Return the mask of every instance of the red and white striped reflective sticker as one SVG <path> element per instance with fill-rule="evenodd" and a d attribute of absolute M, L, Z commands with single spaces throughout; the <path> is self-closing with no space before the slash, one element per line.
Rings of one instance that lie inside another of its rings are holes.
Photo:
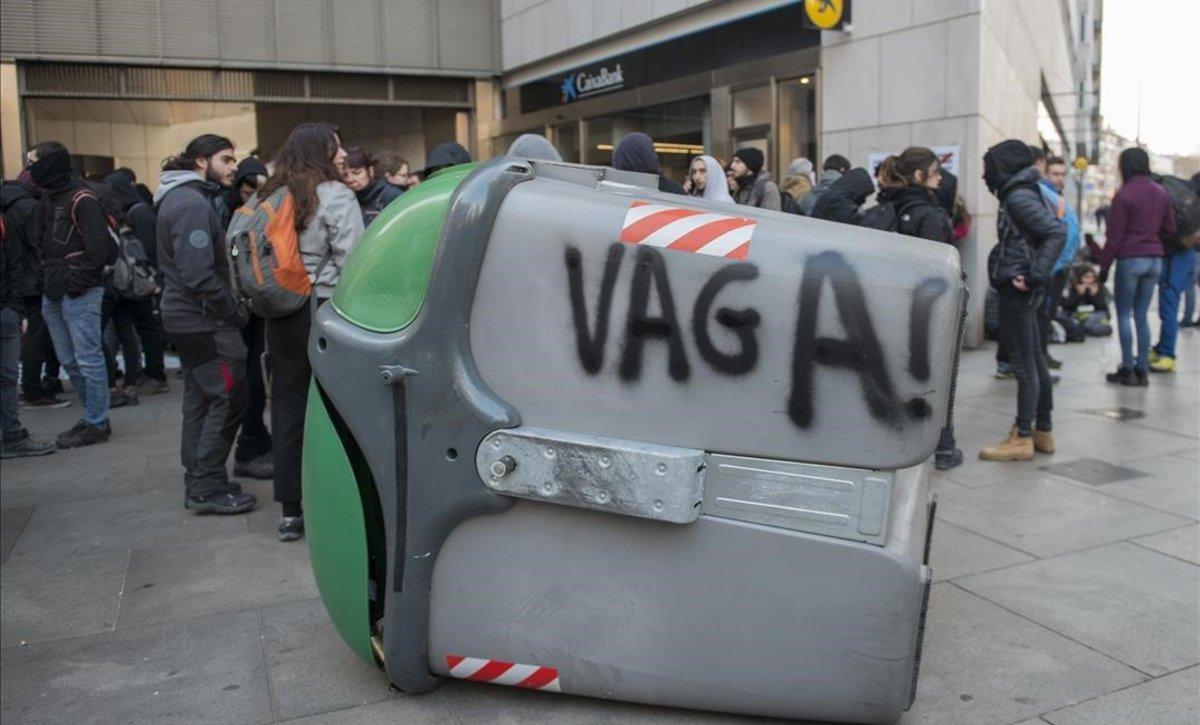
<path fill-rule="evenodd" d="M 547 691 L 562 692 L 556 668 L 453 655 L 445 655 L 450 676 L 461 679 Z"/>
<path fill-rule="evenodd" d="M 633 201 L 625 216 L 620 242 L 649 245 L 679 251 L 698 253 L 732 259 L 746 259 L 757 221 L 748 218 L 684 208 L 637 200 Z"/>

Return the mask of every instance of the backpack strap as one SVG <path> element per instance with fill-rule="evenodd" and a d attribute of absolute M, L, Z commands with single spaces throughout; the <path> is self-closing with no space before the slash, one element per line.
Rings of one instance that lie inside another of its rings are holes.
<path fill-rule="evenodd" d="M 79 203 L 85 198 L 90 198 L 99 203 L 99 199 L 96 194 L 85 188 L 86 189 L 80 189 L 73 195 L 70 210 L 72 223 L 78 233 L 82 235 L 83 232 L 77 218 L 76 209 Z"/>

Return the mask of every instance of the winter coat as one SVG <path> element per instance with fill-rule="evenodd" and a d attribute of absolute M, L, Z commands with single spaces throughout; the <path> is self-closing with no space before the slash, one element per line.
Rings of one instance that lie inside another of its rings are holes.
<path fill-rule="evenodd" d="M 383 178 L 379 177 L 374 180 L 371 185 L 356 194 L 357 199 L 362 211 L 363 223 L 364 227 L 368 226 L 391 202 L 400 197 L 403 192 L 397 187 L 386 182 Z"/>
<path fill-rule="evenodd" d="M 875 189 L 874 183 L 869 173 L 863 168 L 854 168 L 841 176 L 824 191 L 813 207 L 810 216 L 820 219 L 848 224 L 860 224 L 863 216 L 861 207 L 867 198 Z"/>
<path fill-rule="evenodd" d="M 105 181 L 113 190 L 121 203 L 123 211 L 123 221 L 142 245 L 151 264 L 155 264 L 157 255 L 156 232 L 156 216 L 152 206 L 144 201 L 134 185 L 133 177 L 129 172 L 118 170 L 107 176 Z"/>
<path fill-rule="evenodd" d="M 815 206 L 821 195 L 833 185 L 842 176 L 841 172 L 830 169 L 823 172 L 820 179 L 802 199 L 797 199 L 798 204 L 801 214 L 808 216 L 812 215 Z"/>
<path fill-rule="evenodd" d="M 319 299 L 326 299 L 332 296 L 349 253 L 364 232 L 363 215 L 353 191 L 339 181 L 324 181 L 316 187 L 318 202 L 316 211 L 299 236 L 299 248 L 301 259 L 311 279 L 315 276 L 324 259 L 329 259 L 321 270 L 319 278 L 314 279 L 314 289 Z"/>
<path fill-rule="evenodd" d="M 80 181 L 75 179 L 71 184 L 49 194 L 43 205 L 42 222 L 43 235 L 41 248 L 44 276 L 43 294 L 54 301 L 66 296 L 75 298 L 104 283 L 103 269 L 111 260 L 113 244 L 107 219 L 98 200 L 93 195 L 77 195 L 88 188 Z"/>
<path fill-rule="evenodd" d="M 739 204 L 765 209 L 780 211 L 782 207 L 782 202 L 779 188 L 768 171 L 760 171 L 755 175 L 738 179 L 738 187 L 734 195 L 734 200 Z M 720 178 L 714 181 L 720 182 Z"/>
<path fill-rule="evenodd" d="M 1067 234 L 1066 241 L 1062 251 L 1054 265 L 1053 272 L 1057 273 L 1069 267 L 1074 261 L 1081 243 L 1081 233 L 1077 216 L 1064 195 L 1045 178 L 1039 181 L 1042 193 L 1050 207 L 1055 210 L 1056 217 L 1065 226 Z"/>
<path fill-rule="evenodd" d="M 160 185 L 154 196 L 157 207 L 157 255 L 163 288 L 160 310 L 164 329 L 171 334 L 203 333 L 240 328 L 247 320 L 246 311 L 236 298 L 232 287 L 224 231 L 211 199 L 221 188 L 192 171 L 165 171 L 160 174 Z"/>
<path fill-rule="evenodd" d="M 1102 285 L 1097 285 L 1098 289 L 1096 294 L 1080 294 L 1072 283 L 1069 288 L 1066 296 L 1062 303 L 1062 308 L 1073 313 L 1081 306 L 1092 305 L 1096 311 L 1107 311 L 1109 304 L 1107 289 Z"/>
<path fill-rule="evenodd" d="M 879 203 L 891 205 L 897 221 L 896 233 L 946 243 L 952 243 L 954 236 L 952 224 L 948 215 L 933 192 L 922 186 L 886 187 L 878 192 L 876 198 Z"/>
<path fill-rule="evenodd" d="M 1100 265 L 1102 270 L 1107 270 L 1115 259 L 1135 257 L 1160 257 L 1164 255 L 1164 242 L 1173 238 L 1176 231 L 1176 221 L 1169 196 L 1161 186 L 1148 176 L 1140 175 L 1127 180 L 1120 188 L 1114 198 L 1106 220 L 1106 241 L 1101 254 Z"/>
<path fill-rule="evenodd" d="M 804 198 L 813 188 L 812 183 L 808 175 L 786 175 L 779 186 L 781 191 L 789 194 L 794 200 L 798 202 Z"/>
<path fill-rule="evenodd" d="M 42 233 L 38 194 L 32 186 L 17 180 L 0 184 L 0 212 L 5 216 L 7 243 L 21 247 L 21 269 L 9 272 L 20 277 L 5 277 L 6 282 L 11 281 L 14 286 L 5 287 L 4 295 L 14 293 L 22 297 L 40 296 L 42 292 L 41 247 Z"/>
<path fill-rule="evenodd" d="M 1038 172 L 1032 165 L 1019 170 L 1005 168 L 1000 174 L 997 192 L 1001 200 L 997 220 L 997 244 L 989 256 L 988 265 L 990 282 L 998 289 L 1010 286 L 1014 277 L 1023 276 L 1031 290 L 1043 289 L 1051 277 L 1054 264 L 1066 243 L 1066 230 L 1046 203 L 1037 184 Z"/>
<path fill-rule="evenodd" d="M 9 308 L 21 315 L 24 310 L 23 296 L 20 292 L 24 286 L 24 260 L 25 253 L 23 237 L 9 233 L 8 221 L 0 215 L 0 309 Z"/>
<path fill-rule="evenodd" d="M 659 177 L 658 184 L 659 190 L 668 193 L 687 195 L 680 184 L 661 174 L 661 165 L 651 139 L 646 133 L 636 132 L 624 137 L 618 144 L 613 154 L 612 167 L 619 170 L 651 174 Z"/>

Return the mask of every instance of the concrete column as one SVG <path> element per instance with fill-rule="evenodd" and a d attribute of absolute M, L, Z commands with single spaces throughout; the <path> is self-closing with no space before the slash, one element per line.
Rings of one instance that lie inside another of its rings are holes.
<path fill-rule="evenodd" d="M 21 115 L 22 111 L 18 89 L 17 69 L 15 63 L 11 61 L 0 62 L 0 152 L 2 152 L 2 163 L 3 177 L 7 179 L 15 178 L 22 169 L 25 144 L 22 133 Z"/>
<path fill-rule="evenodd" d="M 498 93 L 495 81 L 491 79 L 483 78 L 474 80 L 473 96 L 474 100 L 474 129 L 473 158 L 480 159 L 487 159 L 495 155 L 492 139 L 497 132 L 497 123 L 499 119 Z"/>

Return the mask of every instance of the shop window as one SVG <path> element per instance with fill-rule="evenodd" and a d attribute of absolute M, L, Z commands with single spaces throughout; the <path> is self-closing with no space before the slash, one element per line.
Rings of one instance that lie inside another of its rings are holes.
<path fill-rule="evenodd" d="M 711 130 L 708 97 L 699 97 L 628 111 L 613 115 L 588 119 L 587 126 L 586 163 L 611 166 L 613 148 L 628 134 L 640 131 L 648 134 L 654 141 L 664 175 L 681 182 L 685 177 L 692 158 L 711 148 Z"/>
<path fill-rule="evenodd" d="M 733 129 L 772 124 L 770 87 L 765 85 L 758 87 L 736 91 L 732 94 L 733 106 Z"/>
<path fill-rule="evenodd" d="M 779 111 L 778 115 L 779 123 L 778 135 L 780 150 L 779 169 L 781 174 L 785 172 L 792 159 L 805 157 L 813 161 L 815 169 L 820 167 L 817 155 L 816 106 L 815 80 L 813 76 L 808 75 L 779 81 L 777 85 Z"/>
<path fill-rule="evenodd" d="M 556 125 L 553 130 L 553 143 L 564 161 L 575 163 L 580 162 L 580 149 L 579 126 L 576 121 Z"/>

